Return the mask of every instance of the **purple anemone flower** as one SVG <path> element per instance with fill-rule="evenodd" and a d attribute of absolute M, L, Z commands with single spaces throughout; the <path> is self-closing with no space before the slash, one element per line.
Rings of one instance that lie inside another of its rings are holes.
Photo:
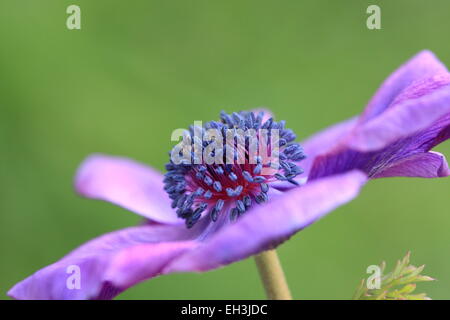
<path fill-rule="evenodd" d="M 258 157 L 253 163 L 227 165 L 207 164 L 168 163 L 166 176 L 149 167 L 125 158 L 102 155 L 92 155 L 83 162 L 76 175 L 75 186 L 78 193 L 86 197 L 108 201 L 141 215 L 147 219 L 148 223 L 109 233 L 88 242 L 53 264 L 49 265 L 17 284 L 7 293 L 15 299 L 110 299 L 126 289 L 146 279 L 174 272 L 199 272 L 214 269 L 251 256 L 276 246 L 331 211 L 355 198 L 363 185 L 370 179 L 386 177 L 418 177 L 431 178 L 448 176 L 450 172 L 445 157 L 431 149 L 450 137 L 450 75 L 444 65 L 430 52 L 425 51 L 418 54 L 392 74 L 382 85 L 361 115 L 328 128 L 299 144 L 295 143 L 295 134 L 284 126 L 284 121 L 275 122 L 268 113 L 242 112 L 229 115 L 222 113 L 220 122 L 208 122 L 203 128 L 258 128 L 279 129 L 280 163 L 267 173 L 261 171 L 269 166 Z M 79 286 L 68 286 L 68 272 L 74 265 L 80 270 Z"/>

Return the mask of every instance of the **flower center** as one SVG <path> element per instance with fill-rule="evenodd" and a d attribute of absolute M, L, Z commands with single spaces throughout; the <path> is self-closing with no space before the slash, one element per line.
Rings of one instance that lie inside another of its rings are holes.
<path fill-rule="evenodd" d="M 258 114 L 243 111 L 231 115 L 221 112 L 221 122 L 213 121 L 206 123 L 202 126 L 192 126 L 184 133 L 183 141 L 172 149 L 170 162 L 166 166 L 167 172 L 164 179 L 165 189 L 172 201 L 172 205 L 179 217 L 185 219 L 187 228 L 191 228 L 203 215 L 208 214 L 213 222 L 220 216 L 227 213 L 232 221 L 245 213 L 254 203 L 258 204 L 268 201 L 271 182 L 285 181 L 297 186 L 299 184 L 293 179 L 304 171 L 296 164 L 306 157 L 300 144 L 293 142 L 297 137 L 292 130 L 285 128 L 285 121 L 276 122 L 271 118 L 265 121 L 263 111 Z"/>

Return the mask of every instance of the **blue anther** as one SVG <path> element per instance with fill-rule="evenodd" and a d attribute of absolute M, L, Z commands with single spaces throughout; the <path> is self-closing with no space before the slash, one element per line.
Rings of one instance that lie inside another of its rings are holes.
<path fill-rule="evenodd" d="M 209 185 L 209 186 L 213 184 L 213 180 L 208 176 L 205 176 L 203 181 L 208 185 Z"/>
<path fill-rule="evenodd" d="M 251 197 L 247 195 L 245 197 L 244 195 L 243 201 L 246 208 L 249 208 L 251 206 L 252 200 L 251 202 Z"/>
<path fill-rule="evenodd" d="M 243 178 L 249 182 L 253 182 L 253 178 L 251 174 L 247 171 L 243 171 L 242 174 L 243 177 L 245 177 Z"/>
<path fill-rule="evenodd" d="M 260 186 L 261 190 L 263 193 L 267 193 L 269 189 L 269 185 L 266 183 L 261 183 Z"/>
<path fill-rule="evenodd" d="M 256 165 L 253 171 L 254 174 L 259 175 L 261 172 L 262 168 L 262 164 L 261 163 L 257 164 L 257 167 Z"/>
<path fill-rule="evenodd" d="M 226 192 L 229 197 L 233 197 L 234 195 L 234 190 L 231 188 L 226 188 Z"/>
<path fill-rule="evenodd" d="M 220 212 L 222 209 L 224 205 L 224 200 L 220 199 L 218 200 L 217 201 L 215 207 L 217 210 L 218 211 Z"/>
<path fill-rule="evenodd" d="M 209 200 L 209 198 L 210 200 L 212 196 L 212 192 L 209 190 L 205 192 L 204 197 L 204 198 Z"/>
<path fill-rule="evenodd" d="M 240 195 L 243 189 L 243 187 L 244 186 L 240 185 L 236 187 L 234 191 L 234 196 L 236 196 L 236 197 Z"/>
<path fill-rule="evenodd" d="M 195 196 L 200 196 L 204 193 L 204 189 L 202 187 L 198 187 L 194 193 Z"/>
<path fill-rule="evenodd" d="M 222 190 L 222 186 L 220 182 L 219 181 L 215 181 L 213 184 L 213 188 L 218 192 L 221 192 Z"/>
<path fill-rule="evenodd" d="M 213 222 L 217 221 L 218 217 L 218 212 L 216 208 L 214 207 L 211 211 L 210 213 L 211 219 Z"/>
<path fill-rule="evenodd" d="M 237 208 L 232 208 L 230 212 L 230 220 L 233 221 L 237 218 L 239 212 Z"/>
<path fill-rule="evenodd" d="M 200 172 L 197 172 L 196 174 L 196 178 L 199 180 L 203 180 L 204 176 L 204 174 Z"/>
<path fill-rule="evenodd" d="M 258 183 L 265 182 L 266 180 L 266 178 L 262 176 L 257 176 L 253 177 L 254 182 Z"/>
<path fill-rule="evenodd" d="M 246 209 L 244 204 L 242 200 L 237 200 L 236 203 L 236 208 L 238 209 L 239 213 L 244 213 Z"/>
<path fill-rule="evenodd" d="M 230 172 L 228 176 L 229 176 L 229 177 L 232 181 L 236 181 L 237 179 L 237 177 L 235 173 L 234 172 Z"/>

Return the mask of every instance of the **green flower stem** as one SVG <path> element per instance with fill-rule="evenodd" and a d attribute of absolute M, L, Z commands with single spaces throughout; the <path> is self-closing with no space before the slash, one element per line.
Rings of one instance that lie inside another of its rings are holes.
<path fill-rule="evenodd" d="M 268 299 L 273 300 L 292 300 L 291 294 L 287 284 L 283 270 L 277 254 L 275 250 L 269 250 L 259 254 L 255 256 L 255 261 Z"/>

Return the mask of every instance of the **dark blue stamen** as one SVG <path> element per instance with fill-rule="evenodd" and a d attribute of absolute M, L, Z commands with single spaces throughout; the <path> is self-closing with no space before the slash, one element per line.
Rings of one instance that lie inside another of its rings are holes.
<path fill-rule="evenodd" d="M 251 201 L 252 203 L 251 197 L 247 195 L 248 196 L 244 196 L 243 201 L 246 208 L 249 208 L 251 205 Z"/>
<path fill-rule="evenodd" d="M 208 176 L 205 176 L 203 181 L 209 186 L 211 186 L 213 184 L 213 180 Z"/>
<path fill-rule="evenodd" d="M 199 172 L 196 173 L 196 177 L 198 180 L 202 180 L 204 177 L 203 173 Z"/>
<path fill-rule="evenodd" d="M 218 211 L 221 211 L 224 205 L 224 200 L 220 199 L 218 200 L 217 201 L 215 207 Z"/>
<path fill-rule="evenodd" d="M 222 186 L 220 182 L 219 181 L 215 181 L 213 184 L 213 189 L 214 187 L 215 191 L 220 192 L 222 191 Z"/>
<path fill-rule="evenodd" d="M 253 178 L 251 174 L 247 171 L 243 171 L 242 174 L 245 180 L 247 180 L 249 182 L 253 182 Z"/>
<path fill-rule="evenodd" d="M 240 195 L 243 189 L 243 186 L 239 185 L 239 187 L 238 185 L 234 191 L 234 196 L 236 196 L 236 197 Z"/>
<path fill-rule="evenodd" d="M 230 212 L 230 220 L 233 221 L 237 218 L 239 212 L 237 208 L 232 208 Z"/>
<path fill-rule="evenodd" d="M 261 183 L 260 186 L 262 192 L 267 193 L 269 189 L 269 185 L 265 183 Z"/>
<path fill-rule="evenodd" d="M 236 203 L 236 207 L 240 213 L 244 213 L 246 209 L 244 204 L 243 201 L 239 200 L 237 200 Z"/>
<path fill-rule="evenodd" d="M 218 217 L 218 215 L 219 211 L 214 207 L 211 211 L 210 216 L 211 216 L 211 220 L 214 222 L 217 221 Z"/>
<path fill-rule="evenodd" d="M 205 203 L 201 203 L 199 207 L 196 208 L 198 209 L 195 209 L 194 213 L 198 212 L 201 213 L 207 208 L 207 204 Z"/>
<path fill-rule="evenodd" d="M 231 172 L 228 176 L 229 176 L 230 180 L 235 181 L 237 180 L 237 177 L 235 173 Z"/>
<path fill-rule="evenodd" d="M 262 167 L 263 167 L 261 163 L 258 163 L 260 164 L 256 164 L 258 165 L 254 168 L 253 173 L 259 175 L 261 173 Z"/>
<path fill-rule="evenodd" d="M 212 192 L 209 190 L 205 192 L 204 197 L 204 198 L 209 200 L 209 198 L 210 200 L 212 196 Z"/>
<path fill-rule="evenodd" d="M 220 175 L 224 173 L 223 168 L 221 167 L 217 167 L 216 169 L 215 167 L 215 172 Z"/>
<path fill-rule="evenodd" d="M 202 187 L 198 187 L 196 191 L 194 193 L 195 196 L 200 196 L 204 193 L 204 189 Z"/>
<path fill-rule="evenodd" d="M 187 196 L 188 195 L 184 194 L 182 195 L 178 198 L 176 207 L 180 208 L 183 205 L 187 198 Z"/>
<path fill-rule="evenodd" d="M 265 182 L 266 180 L 266 178 L 262 176 L 257 176 L 253 177 L 254 182 L 257 183 Z"/>
<path fill-rule="evenodd" d="M 268 197 L 267 193 L 262 192 L 260 193 L 255 197 L 255 201 L 259 204 L 263 203 L 264 202 L 268 201 Z"/>

